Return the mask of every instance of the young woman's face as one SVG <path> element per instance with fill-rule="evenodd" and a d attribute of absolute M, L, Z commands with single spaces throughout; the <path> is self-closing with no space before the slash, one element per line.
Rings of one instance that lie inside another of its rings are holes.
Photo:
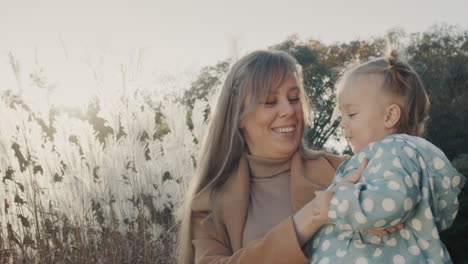
<path fill-rule="evenodd" d="M 265 102 L 258 103 L 253 110 L 247 114 L 245 118 L 241 121 L 240 126 L 249 150 L 252 155 L 260 156 L 270 158 L 282 158 L 287 157 L 294 153 L 298 148 L 302 136 L 303 116 L 303 110 L 297 81 L 293 74 L 288 74 L 276 91 L 272 91 L 268 96 Z"/>
<path fill-rule="evenodd" d="M 368 144 L 375 141 L 383 139 L 390 134 L 390 130 L 385 127 L 386 108 L 389 104 L 381 88 L 382 80 L 380 76 L 370 75 L 368 76 L 350 77 L 350 80 L 346 81 L 342 88 L 338 91 L 338 106 L 342 117 L 340 125 L 343 135 L 346 139 L 351 147 L 353 152 L 357 153 Z"/>

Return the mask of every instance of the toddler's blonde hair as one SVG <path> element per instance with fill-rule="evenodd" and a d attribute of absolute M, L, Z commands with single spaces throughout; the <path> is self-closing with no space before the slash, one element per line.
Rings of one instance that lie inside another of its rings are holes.
<path fill-rule="evenodd" d="M 352 78 L 368 74 L 377 74 L 383 77 L 382 87 L 384 91 L 403 99 L 403 104 L 400 105 L 401 111 L 401 115 L 400 119 L 396 125 L 396 133 L 404 133 L 416 136 L 423 136 L 425 129 L 425 125 L 428 118 L 428 111 L 430 103 L 422 81 L 416 72 L 407 61 L 402 58 L 396 48 L 392 47 L 388 47 L 384 56 L 359 64 L 355 64 L 345 71 L 343 75 L 339 81 L 337 86 L 338 90 Z"/>

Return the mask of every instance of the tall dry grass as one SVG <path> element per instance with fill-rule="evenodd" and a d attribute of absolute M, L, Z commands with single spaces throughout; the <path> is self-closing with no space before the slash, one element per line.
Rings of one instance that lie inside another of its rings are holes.
<path fill-rule="evenodd" d="M 207 104 L 199 101 L 195 104 L 192 119 L 194 127 L 191 131 L 186 124 L 186 108 L 171 97 L 159 98 L 137 80 L 140 65 L 120 67 L 120 85 L 111 87 L 106 86 L 101 77 L 96 73 L 96 95 L 82 110 L 51 104 L 51 97 L 57 88 L 41 69 L 22 74 L 20 64 L 10 53 L 10 63 L 19 87 L 3 91 L 0 102 L 0 172 L 1 178 L 0 203 L 0 263 L 173 263 L 177 227 L 175 217 L 189 178 L 194 173 L 196 144 L 204 130 L 203 114 Z"/>

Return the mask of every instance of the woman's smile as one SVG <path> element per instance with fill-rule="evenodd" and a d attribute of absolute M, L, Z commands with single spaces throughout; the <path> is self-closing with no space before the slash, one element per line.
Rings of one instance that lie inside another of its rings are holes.
<path fill-rule="evenodd" d="M 295 132 L 295 125 L 292 125 L 288 126 L 278 127 L 272 128 L 273 132 L 274 132 L 280 135 L 281 136 L 293 136 Z"/>

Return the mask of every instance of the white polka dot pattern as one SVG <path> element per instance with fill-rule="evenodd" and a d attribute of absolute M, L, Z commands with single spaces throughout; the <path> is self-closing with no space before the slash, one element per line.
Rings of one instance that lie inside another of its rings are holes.
<path fill-rule="evenodd" d="M 439 238 L 439 233 L 436 227 L 434 227 L 432 231 L 432 235 L 434 239 L 439 239 L 440 237 Z"/>
<path fill-rule="evenodd" d="M 421 231 L 422 225 L 421 221 L 417 219 L 413 219 L 411 222 L 411 226 L 417 231 Z"/>
<path fill-rule="evenodd" d="M 454 178 L 453 176 L 452 183 L 452 187 L 454 188 L 458 187 L 461 181 L 461 177 L 459 176 L 455 176 Z"/>
<path fill-rule="evenodd" d="M 341 230 L 352 230 L 352 226 L 349 224 L 341 224 L 337 227 Z"/>
<path fill-rule="evenodd" d="M 392 238 L 388 240 L 384 243 L 388 246 L 393 247 L 395 247 L 397 244 L 397 242 L 395 238 Z"/>
<path fill-rule="evenodd" d="M 412 148 L 408 147 L 404 146 L 406 147 L 403 147 L 403 149 L 406 154 L 407 155 L 411 158 L 413 158 L 415 155 L 414 150 L 413 152 Z"/>
<path fill-rule="evenodd" d="M 361 241 L 363 240 L 355 240 L 354 242 L 354 246 L 357 248 L 361 249 L 366 247 L 366 245 Z"/>
<path fill-rule="evenodd" d="M 378 148 L 378 149 L 375 155 L 374 154 L 374 159 L 376 159 L 380 158 L 383 152 L 383 149 L 382 148 Z"/>
<path fill-rule="evenodd" d="M 427 240 L 423 239 L 418 239 L 418 241 L 417 241 L 420 248 L 424 250 L 428 249 L 429 248 L 429 244 Z"/>
<path fill-rule="evenodd" d="M 401 170 L 402 166 L 401 162 L 399 158 L 395 158 L 393 161 L 393 165 L 397 168 L 400 168 Z"/>
<path fill-rule="evenodd" d="M 327 250 L 330 246 L 330 242 L 329 240 L 325 240 L 322 245 L 321 250 L 323 251 Z"/>
<path fill-rule="evenodd" d="M 440 170 L 445 167 L 445 162 L 441 159 L 438 157 L 437 157 L 433 160 L 433 164 L 434 168 L 437 168 L 435 169 Z"/>
<path fill-rule="evenodd" d="M 411 188 L 412 186 L 413 188 L 413 182 L 410 176 L 408 175 L 406 175 L 405 178 L 405 182 L 407 186 Z"/>
<path fill-rule="evenodd" d="M 341 249 L 342 248 L 339 248 L 336 253 L 337 257 L 341 257 L 340 258 L 345 256 L 346 255 L 346 251 Z"/>
<path fill-rule="evenodd" d="M 386 211 L 393 211 L 395 208 L 395 201 L 389 198 L 387 198 L 383 200 L 382 205 L 383 209 Z"/>
<path fill-rule="evenodd" d="M 380 243 L 382 239 L 380 237 L 376 236 L 372 236 L 371 240 L 369 241 L 374 244 L 378 244 Z"/>
<path fill-rule="evenodd" d="M 400 232 L 400 234 L 404 239 L 409 240 L 410 238 L 410 232 L 406 229 L 401 229 Z"/>
<path fill-rule="evenodd" d="M 424 213 L 425 217 L 429 220 L 432 220 L 433 219 L 433 215 L 431 210 L 428 206 L 428 208 L 426 208 Z"/>
<path fill-rule="evenodd" d="M 317 254 L 314 260 L 320 263 L 444 263 L 448 257 L 447 253 L 440 246 L 438 231 L 450 225 L 456 215 L 459 203 L 455 194 L 466 182 L 462 175 L 456 172 L 441 151 L 432 153 L 433 146 L 422 138 L 416 138 L 406 135 L 391 135 L 383 141 L 378 141 L 366 147 L 338 168 L 332 187 L 340 180 L 356 170 L 365 156 L 369 159 L 369 164 L 358 183 L 338 190 L 331 201 L 328 216 L 333 225 L 327 225 L 319 231 L 320 240 L 313 240 L 311 255 Z M 404 227 L 392 235 L 378 236 L 361 230 L 368 228 L 379 229 L 397 225 L 404 222 Z"/>
<path fill-rule="evenodd" d="M 402 219 L 401 218 L 397 218 L 395 219 L 391 222 L 390 223 L 391 226 L 395 226 L 400 223 Z"/>
<path fill-rule="evenodd" d="M 362 204 L 363 208 L 363 210 L 367 212 L 371 212 L 372 211 L 374 206 L 374 202 L 371 199 L 367 198 L 365 199 L 364 199 Z"/>
<path fill-rule="evenodd" d="M 393 264 L 405 264 L 406 262 L 405 258 L 403 256 L 399 255 L 395 255 L 393 258 Z"/>
<path fill-rule="evenodd" d="M 356 212 L 354 215 L 357 222 L 361 224 L 363 224 L 367 222 L 367 218 L 361 213 L 360 212 Z"/>
<path fill-rule="evenodd" d="M 348 211 L 349 207 L 349 201 L 347 200 L 345 200 L 341 202 L 338 206 L 338 211 L 342 213 Z"/>
<path fill-rule="evenodd" d="M 409 247 L 408 250 L 412 255 L 416 255 L 420 254 L 421 251 L 420 250 L 418 246 L 414 245 L 413 245 Z"/>
<path fill-rule="evenodd" d="M 363 257 L 359 257 L 359 259 L 358 257 L 355 263 L 358 264 L 368 264 L 368 263 L 367 259 Z"/>
<path fill-rule="evenodd" d="M 379 228 L 383 227 L 386 223 L 386 221 L 382 219 L 378 220 L 377 220 L 374 225 L 374 227 Z"/>
<path fill-rule="evenodd" d="M 404 210 L 407 211 L 411 210 L 413 203 L 411 199 L 412 198 L 406 198 L 404 201 Z"/>
<path fill-rule="evenodd" d="M 388 186 L 391 190 L 399 190 L 400 188 L 399 182 L 398 184 L 396 181 L 389 181 Z"/>
<path fill-rule="evenodd" d="M 329 258 L 326 257 L 322 259 L 321 260 L 318 264 L 329 264 L 330 263 Z"/>

